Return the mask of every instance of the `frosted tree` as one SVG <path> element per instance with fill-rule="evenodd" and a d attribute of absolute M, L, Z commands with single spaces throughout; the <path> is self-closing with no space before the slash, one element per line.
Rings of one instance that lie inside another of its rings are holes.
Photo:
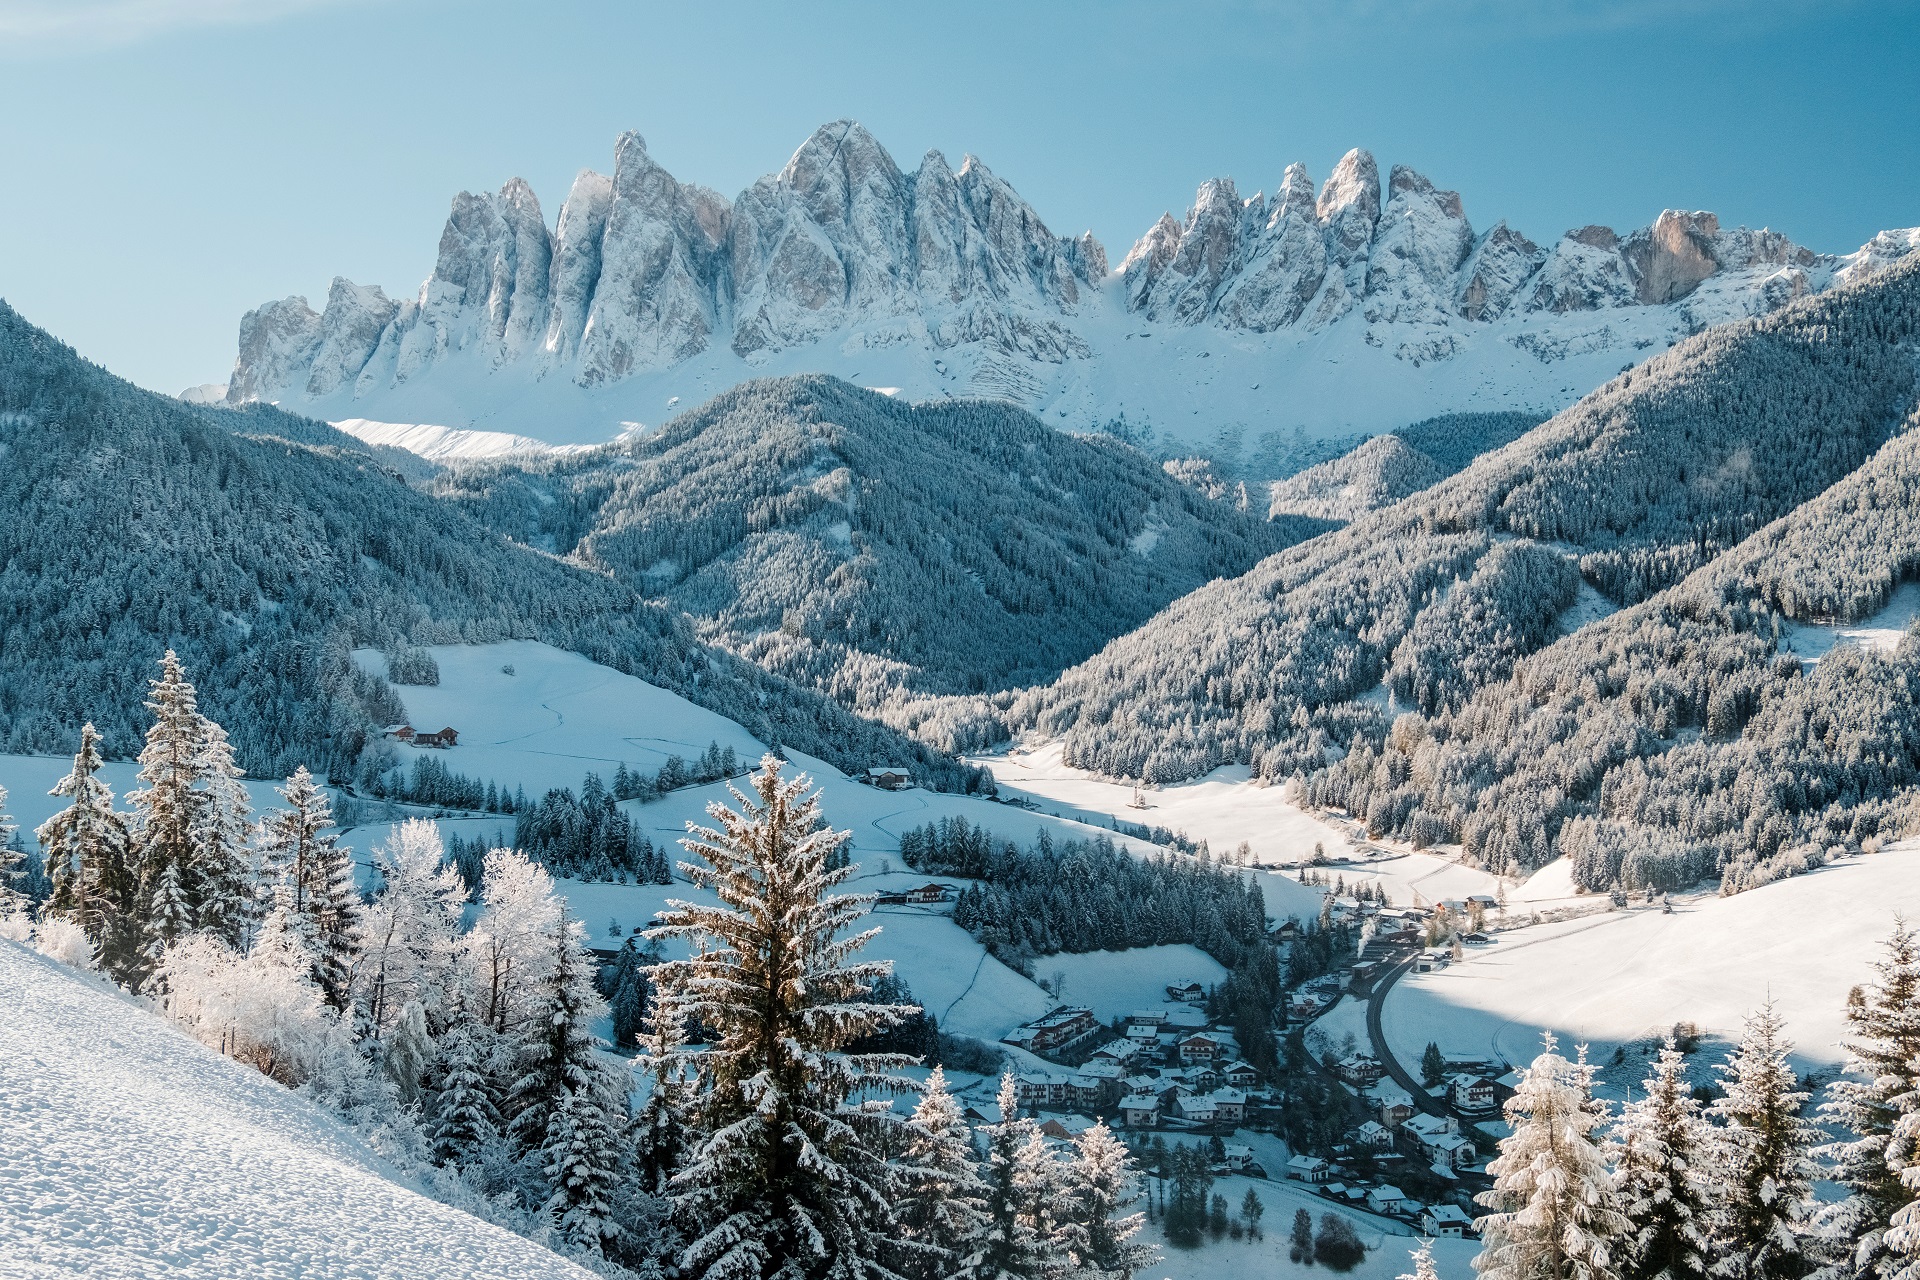
<path fill-rule="evenodd" d="M 692 1067 L 695 1084 L 688 1121 L 698 1137 L 671 1186 L 676 1216 L 687 1225 L 689 1241 L 678 1262 L 683 1276 L 726 1279 L 855 1280 L 886 1276 L 897 1178 L 880 1152 L 899 1147 L 904 1123 L 878 1095 L 907 1087 L 886 1070 L 906 1061 L 896 1056 L 844 1053 L 849 1043 L 897 1024 L 912 1009 L 865 1000 L 890 965 L 855 958 L 878 930 L 857 930 L 873 899 L 832 892 L 853 873 L 852 865 L 831 865 L 848 834 L 829 829 L 806 776 L 784 780 L 771 753 L 750 778 L 752 796 L 730 787 L 737 807 L 709 805 L 715 828 L 692 827 L 684 846 L 702 860 L 680 864 L 692 881 L 717 895 L 719 906 L 672 900 L 650 937 L 685 941 L 693 955 L 655 968 L 658 1016 L 691 1019 L 712 1033 L 704 1052 L 675 1055 Z"/>
<path fill-rule="evenodd" d="M 234 945 L 242 944 L 253 916 L 252 875 L 248 845 L 252 833 L 250 800 L 225 729 L 201 716 L 198 749 L 191 765 L 197 779 L 197 801 L 189 832 L 200 893 L 195 925 Z"/>
<path fill-rule="evenodd" d="M 1413 1272 L 1400 1274 L 1396 1280 L 1439 1280 L 1437 1269 L 1432 1256 L 1432 1240 L 1423 1238 L 1420 1245 L 1409 1253 L 1414 1267 Z"/>
<path fill-rule="evenodd" d="M 981 1263 L 981 1246 L 986 1224 L 985 1189 L 976 1167 L 971 1131 L 947 1085 L 943 1068 L 936 1066 L 927 1078 L 909 1124 L 906 1146 L 900 1161 L 902 1188 L 898 1211 L 902 1247 L 899 1271 L 910 1280 L 947 1280 L 975 1275 Z"/>
<path fill-rule="evenodd" d="M 490 1057 L 486 1044 L 490 1032 L 465 1018 L 455 1016 L 449 1033 L 438 1044 L 437 1071 L 439 1082 L 427 1131 L 431 1157 L 440 1164 L 462 1163 L 488 1149 L 501 1138 L 502 1121 L 484 1070 Z"/>
<path fill-rule="evenodd" d="M 1630 1225 L 1620 1210 L 1604 1155 L 1592 1136 L 1601 1119 L 1590 1106 L 1590 1069 L 1569 1062 L 1555 1051 L 1554 1036 L 1547 1034 L 1542 1052 L 1531 1064 L 1505 1109 L 1511 1132 L 1488 1167 L 1495 1185 L 1477 1199 L 1496 1211 L 1479 1219 L 1483 1248 L 1473 1265 L 1485 1280 L 1615 1280 L 1620 1274 L 1622 1245 Z"/>
<path fill-rule="evenodd" d="M 1644 1083 L 1644 1097 L 1627 1105 L 1614 1131 L 1616 1150 L 1615 1186 L 1631 1229 L 1620 1267 L 1625 1280 L 1700 1280 L 1707 1272 L 1709 1196 L 1706 1177 L 1708 1135 L 1702 1131 L 1698 1102 L 1692 1095 L 1683 1058 L 1670 1035 Z"/>
<path fill-rule="evenodd" d="M 363 1033 L 377 1044 L 384 1044 L 403 1008 L 416 1004 L 423 1012 L 427 1031 L 436 1034 L 445 1027 L 467 887 L 454 867 L 444 864 L 444 846 L 436 823 L 415 819 L 403 823 L 374 850 L 374 864 L 382 885 L 377 896 L 365 906 L 361 919 L 358 997 Z"/>
<path fill-rule="evenodd" d="M 354 885 L 351 851 L 338 843 L 327 795 L 302 766 L 278 790 L 288 807 L 268 813 L 259 826 L 258 853 L 263 891 L 271 895 L 272 906 L 285 912 L 292 931 L 305 940 L 313 959 L 316 976 L 331 1006 L 346 1009 L 361 908 Z"/>
<path fill-rule="evenodd" d="M 7 792 L 0 786 L 0 919 L 25 912 L 29 904 L 25 894 L 14 886 L 23 858 L 19 851 L 13 848 L 13 837 L 17 828 L 10 821 L 5 811 Z"/>
<path fill-rule="evenodd" d="M 623 1089 L 598 1054 L 591 1024 L 607 1012 L 593 985 L 591 964 L 585 952 L 583 924 L 556 911 L 547 935 L 554 957 L 543 990 L 544 1016 L 533 1025 L 524 1053 L 524 1070 L 510 1092 L 511 1131 L 532 1156 L 551 1189 L 545 1207 L 573 1248 L 598 1254 L 617 1232 L 612 1215 L 612 1195 L 621 1172 L 626 1114 Z"/>
<path fill-rule="evenodd" d="M 1815 1171 L 1808 1154 L 1819 1132 L 1801 1116 L 1808 1095 L 1800 1091 L 1788 1058 L 1791 1046 L 1770 1001 L 1748 1019 L 1743 1041 L 1720 1070 L 1724 1096 L 1712 1103 L 1711 1112 L 1721 1123 L 1714 1194 L 1720 1206 L 1714 1230 L 1715 1274 L 1735 1280 L 1792 1280 L 1807 1271 L 1800 1233 L 1801 1220 L 1810 1199 L 1810 1180 Z"/>
<path fill-rule="evenodd" d="M 143 927 L 142 952 L 156 959 L 172 940 L 194 927 L 202 889 L 196 864 L 194 830 L 203 796 L 195 787 L 203 721 L 197 710 L 197 695 L 174 651 L 168 649 L 161 661 L 161 677 L 151 681 L 146 707 L 155 716 L 138 758 L 141 768 L 137 776 L 143 786 L 125 797 L 132 808 L 133 866 L 139 897 L 137 913 Z M 169 901 L 158 900 L 164 888 Z"/>
<path fill-rule="evenodd" d="M 49 794 L 69 798 L 69 806 L 48 819 L 35 833 L 46 857 L 52 892 L 45 911 L 77 923 L 95 943 L 98 963 L 108 973 L 124 981 L 133 975 L 138 961 L 139 929 L 133 914 L 135 890 L 128 862 L 130 843 L 126 819 L 114 809 L 112 791 L 98 775 L 102 764 L 97 730 L 87 722 L 70 772 L 54 785 Z"/>
<path fill-rule="evenodd" d="M 986 1185 L 987 1224 L 982 1243 L 982 1262 L 978 1275 L 985 1280 L 1031 1280 L 1060 1271 L 1059 1252 L 1044 1217 L 1048 1206 L 1034 1203 L 1032 1195 L 1045 1190 L 1028 1166 L 1028 1153 L 1040 1137 L 1034 1123 L 1020 1115 L 1015 1081 L 1010 1071 L 1003 1074 L 997 1097 L 1000 1119 L 988 1128 L 983 1179 Z"/>
<path fill-rule="evenodd" d="M 549 936 L 562 907 L 551 876 L 516 850 L 494 849 L 485 856 L 480 888 L 481 913 L 462 941 L 464 981 L 469 990 L 470 1012 L 495 1034 L 511 1043 L 519 1038 L 524 1028 L 544 1014 L 546 1006 L 542 994 L 556 955 Z"/>
<path fill-rule="evenodd" d="M 1812 1221 L 1810 1232 L 1829 1264 L 1821 1269 L 1822 1277 L 1888 1277 L 1914 1261 L 1884 1239 L 1894 1215 L 1912 1198 L 1904 1183 L 1905 1170 L 1920 1158 L 1903 1118 L 1920 1111 L 1920 945 L 1904 920 L 1897 919 L 1877 968 L 1878 981 L 1855 988 L 1849 995 L 1846 1075 L 1834 1084 L 1820 1115 L 1829 1130 L 1851 1135 L 1817 1150 L 1829 1162 L 1827 1177 L 1847 1188 L 1846 1198 L 1822 1208 Z"/>
<path fill-rule="evenodd" d="M 1103 1123 L 1095 1123 L 1075 1139 L 1075 1155 L 1063 1171 L 1062 1240 L 1072 1261 L 1072 1274 L 1090 1280 L 1130 1280 L 1135 1271 L 1158 1260 L 1157 1250 L 1133 1240 L 1144 1224 L 1144 1215 L 1123 1213 L 1136 1199 L 1133 1191 L 1134 1173 L 1130 1154 Z"/>

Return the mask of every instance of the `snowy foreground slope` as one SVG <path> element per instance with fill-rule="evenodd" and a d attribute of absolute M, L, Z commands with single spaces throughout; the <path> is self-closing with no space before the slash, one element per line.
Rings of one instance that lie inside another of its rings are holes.
<path fill-rule="evenodd" d="M 0 940 L 0 1276 L 122 1277 L 387 1278 L 398 1280 L 586 1277 L 590 1274 L 541 1247 L 427 1198 L 399 1183 L 375 1153 L 327 1113 L 258 1073 L 188 1039 L 156 1017 L 12 941 Z"/>
<path fill-rule="evenodd" d="M 1920 918 L 1920 843 L 1904 842 L 1730 897 L 1703 896 L 1675 903 L 1672 915 L 1646 906 L 1498 933 L 1492 946 L 1469 949 L 1463 961 L 1438 972 L 1402 977 L 1386 999 L 1382 1022 L 1391 1047 L 1402 1063 L 1415 1063 L 1430 1040 L 1450 1055 L 1467 1058 L 1493 1054 L 1515 1064 L 1537 1053 L 1540 1029 L 1553 1030 L 1567 1042 L 1588 1042 L 1603 1061 L 1617 1045 L 1653 1035 L 1681 1020 L 1693 1021 L 1712 1038 L 1737 1040 L 1744 1016 L 1770 998 L 1785 1021 L 1801 1068 L 1838 1065 L 1848 991 L 1868 979 L 1897 912 Z M 1537 874 L 1552 879 L 1557 864 Z"/>

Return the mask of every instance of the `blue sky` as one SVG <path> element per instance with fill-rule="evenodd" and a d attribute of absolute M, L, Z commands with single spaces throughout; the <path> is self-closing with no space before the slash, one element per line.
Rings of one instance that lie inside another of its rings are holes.
<path fill-rule="evenodd" d="M 1093 229 L 1115 261 L 1163 209 L 1181 214 L 1200 180 L 1225 173 L 1250 195 L 1299 159 L 1318 181 L 1355 144 L 1460 191 L 1477 228 L 1503 217 L 1538 240 L 1586 222 L 1641 226 L 1666 206 L 1715 209 L 1726 223 L 1769 224 L 1820 250 L 1850 250 L 1879 228 L 1920 222 L 1920 4 L 1843 0 L 1380 0 L 788 4 L 303 0 L 0 0 L 0 295 L 92 358 L 157 390 L 226 379 L 240 313 L 264 299 L 302 292 L 318 304 L 335 273 L 409 295 L 428 273 L 451 195 L 526 176 L 551 220 L 575 170 L 610 167 L 614 136 L 635 127 L 674 174 L 732 194 L 781 163 L 815 126 L 841 115 L 863 120 L 907 169 L 929 148 L 978 155 L 1025 194 L 1057 233 Z"/>

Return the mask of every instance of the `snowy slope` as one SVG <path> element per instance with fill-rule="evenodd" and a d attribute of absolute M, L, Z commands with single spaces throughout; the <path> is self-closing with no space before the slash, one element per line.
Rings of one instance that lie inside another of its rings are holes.
<path fill-rule="evenodd" d="M 857 122 L 836 121 L 815 132 L 784 167 L 732 200 L 666 174 L 633 132 L 618 139 L 612 176 L 582 171 L 551 227 L 525 181 L 455 197 L 432 278 L 402 300 L 337 277 L 321 311 L 296 296 L 265 304 L 243 318 L 229 401 L 274 400 L 316 416 L 480 430 L 566 443 L 597 443 L 753 377 L 819 371 L 921 400 L 949 396 L 1012 399 L 1060 426 L 1084 430 L 1118 419 L 1156 430 L 1163 446 L 1203 448 L 1223 459 L 1262 449 L 1261 438 L 1380 432 L 1439 412 L 1512 408 L 1549 412 L 1696 328 L 1763 311 L 1913 251 L 1920 235 L 1890 231 L 1846 258 L 1812 253 L 1772 230 L 1722 229 L 1712 213 L 1668 211 L 1636 232 L 1580 227 L 1547 248 L 1501 223 L 1476 233 L 1459 196 L 1398 165 L 1383 184 L 1373 156 L 1351 151 L 1318 192 L 1301 166 L 1290 166 L 1273 196 L 1240 196 L 1231 178 L 1204 183 L 1183 223 L 1163 216 L 1110 275 L 1105 251 L 1089 237 L 1056 237 L 1014 190 L 971 156 L 954 172 L 936 151 L 908 173 Z"/>
<path fill-rule="evenodd" d="M 1671 916 L 1648 906 L 1501 933 L 1490 947 L 1469 949 L 1463 962 L 1435 973 L 1403 977 L 1385 1002 L 1384 1026 L 1396 1056 L 1411 1064 L 1430 1040 L 1451 1056 L 1495 1055 L 1515 1063 L 1536 1053 L 1541 1030 L 1553 1030 L 1567 1042 L 1588 1042 L 1603 1060 L 1616 1044 L 1646 1036 L 1679 1020 L 1692 1020 L 1712 1036 L 1737 1040 L 1743 1016 L 1770 997 L 1778 1004 L 1803 1067 L 1838 1064 L 1847 991 L 1871 977 L 1870 967 L 1899 910 L 1912 920 L 1920 909 L 1920 845 L 1904 843 L 1727 898 L 1708 895 L 1677 904 Z"/>
<path fill-rule="evenodd" d="M 586 1277 L 589 1273 L 537 1245 L 435 1202 L 402 1184 L 367 1145 L 324 1111 L 252 1070 L 193 1042 L 150 1013 L 8 940 L 0 944 L 0 1150 L 0 1274 L 28 1277 L 192 1277 L 465 1279 Z"/>

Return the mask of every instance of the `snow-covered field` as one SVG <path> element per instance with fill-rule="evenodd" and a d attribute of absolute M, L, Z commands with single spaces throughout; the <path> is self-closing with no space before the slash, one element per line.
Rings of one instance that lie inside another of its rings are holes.
<path fill-rule="evenodd" d="M 405 1185 L 363 1141 L 324 1111 L 259 1074 L 188 1039 L 138 1006 L 9 941 L 0 940 L 0 1187 L 0 1275 L 145 1280 L 155 1276 L 321 1280 L 329 1277 L 466 1280 L 487 1277 L 554 1280 L 590 1274 L 541 1247 L 427 1198 Z"/>
<path fill-rule="evenodd" d="M 1596 1057 L 1683 1020 L 1695 1021 L 1708 1035 L 1737 1040 L 1745 1015 L 1771 997 L 1785 1019 L 1803 1068 L 1838 1063 L 1844 1004 L 1851 986 L 1866 980 L 1897 912 L 1920 918 L 1920 844 L 1906 842 L 1732 897 L 1704 896 L 1676 904 L 1671 916 L 1648 906 L 1502 933 L 1490 947 L 1468 949 L 1464 961 L 1435 973 L 1402 977 L 1387 997 L 1382 1022 L 1396 1057 L 1413 1064 L 1429 1040 L 1454 1057 L 1494 1055 L 1516 1064 L 1536 1053 L 1542 1028 L 1593 1046 Z"/>
<path fill-rule="evenodd" d="M 1210 987 L 1224 980 L 1228 971 L 1217 961 L 1193 945 L 1182 944 L 1042 957 L 1035 965 L 1037 976 L 1051 981 L 1059 998 L 1067 1003 L 1089 1007 L 1102 1022 L 1143 1009 L 1165 1010 L 1176 1017 L 1193 1006 L 1168 1005 L 1165 988 L 1174 983 L 1197 982 Z"/>
<path fill-rule="evenodd" d="M 1857 623 L 1843 625 L 1789 624 L 1786 639 L 1789 648 L 1807 662 L 1816 662 L 1838 645 L 1849 644 L 1884 653 L 1891 653 L 1920 617 L 1920 583 L 1908 582 L 1898 587 L 1884 607 L 1874 615 Z"/>

